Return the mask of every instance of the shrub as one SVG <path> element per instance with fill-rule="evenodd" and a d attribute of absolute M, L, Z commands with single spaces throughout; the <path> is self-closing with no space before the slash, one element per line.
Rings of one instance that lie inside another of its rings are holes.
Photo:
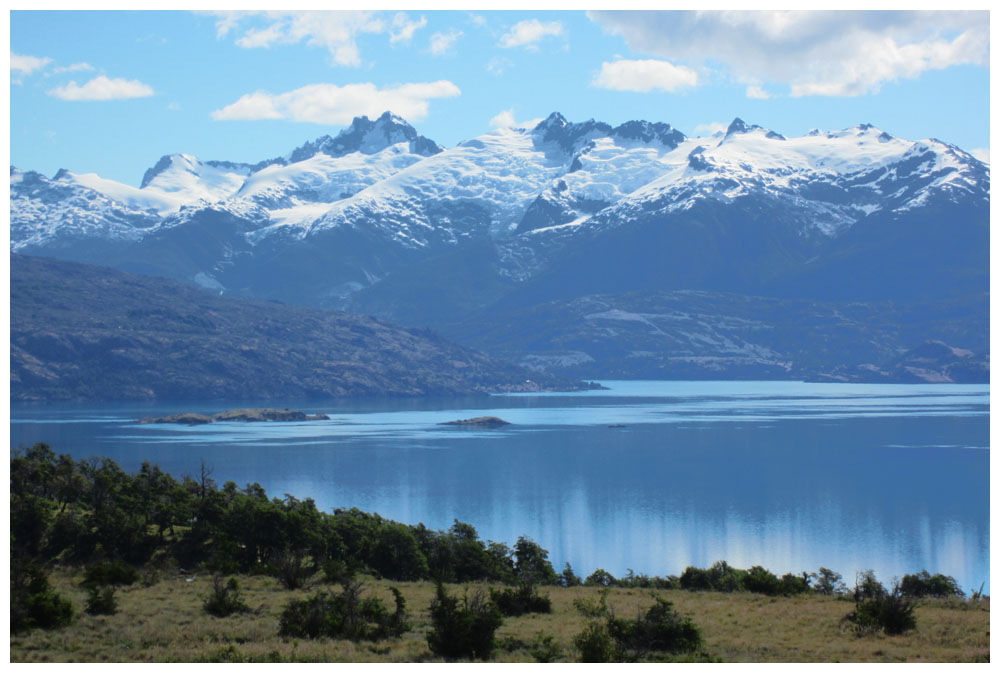
<path fill-rule="evenodd" d="M 612 617 L 607 620 L 608 630 L 615 643 L 621 659 L 628 661 L 635 661 L 651 653 L 676 653 L 693 652 L 701 648 L 702 642 L 700 631 L 689 618 L 678 615 L 673 609 L 671 603 L 654 595 L 656 603 L 634 620 L 621 619 Z"/>
<path fill-rule="evenodd" d="M 785 595 L 795 595 L 808 592 L 810 589 L 810 582 L 809 575 L 803 572 L 802 575 L 797 576 L 790 573 L 787 573 L 781 577 L 781 593 Z"/>
<path fill-rule="evenodd" d="M 238 612 L 246 612 L 250 609 L 242 600 L 239 594 L 240 590 L 238 581 L 231 577 L 224 585 L 220 576 L 214 576 L 213 581 L 213 592 L 205 599 L 204 608 L 206 612 L 217 617 L 225 617 Z"/>
<path fill-rule="evenodd" d="M 616 660 L 616 652 L 614 643 L 609 633 L 606 623 L 601 621 L 590 621 L 584 630 L 573 639 L 574 644 L 580 653 L 580 661 L 584 663 L 609 663 Z"/>
<path fill-rule="evenodd" d="M 88 596 L 85 610 L 88 614 L 95 615 L 113 615 L 117 613 L 118 607 L 114 586 L 90 586 L 88 592 Z"/>
<path fill-rule="evenodd" d="M 672 604 L 654 594 L 655 603 L 643 613 L 638 614 L 636 619 L 617 618 L 608 607 L 606 600 L 607 590 L 603 590 L 600 602 L 576 601 L 575 605 L 580 612 L 593 618 L 584 630 L 574 638 L 574 644 L 580 652 L 582 663 L 633 662 L 656 653 L 668 654 L 693 653 L 701 650 L 702 642 L 700 631 L 690 619 L 679 615 L 673 609 Z"/>
<path fill-rule="evenodd" d="M 502 615 L 514 617 L 529 613 L 551 613 L 552 609 L 550 597 L 538 595 L 536 585 L 523 582 L 519 587 L 500 590 L 490 589 L 489 594 L 490 599 L 497 607 Z"/>
<path fill-rule="evenodd" d="M 132 566 L 121 560 L 100 562 L 89 567 L 85 572 L 81 585 L 85 587 L 104 586 L 128 586 L 140 580 L 140 573 Z"/>
<path fill-rule="evenodd" d="M 753 566 L 746 573 L 742 580 L 742 588 L 747 591 L 769 595 L 777 595 L 781 593 L 781 581 L 774 574 L 760 566 Z"/>
<path fill-rule="evenodd" d="M 324 582 L 328 584 L 339 584 L 354 577 L 354 572 L 343 560 L 328 560 L 322 564 L 321 568 L 324 576 Z"/>
<path fill-rule="evenodd" d="M 915 606 L 913 599 L 903 595 L 898 584 L 894 586 L 891 592 L 875 579 L 874 573 L 870 570 L 859 576 L 854 593 L 855 609 L 843 619 L 852 623 L 856 632 L 860 635 L 882 631 L 889 635 L 897 635 L 916 627 L 916 620 L 913 613 Z"/>
<path fill-rule="evenodd" d="M 275 561 L 274 573 L 286 589 L 292 590 L 302 588 L 315 571 L 315 567 L 306 564 L 304 556 L 301 552 L 281 553 Z"/>
<path fill-rule="evenodd" d="M 18 632 L 34 628 L 51 629 L 68 625 L 73 619 L 73 605 L 51 589 L 47 576 L 43 570 L 32 564 L 26 567 L 12 564 L 10 578 L 11 590 L 10 601 L 11 609 L 10 632 Z"/>
<path fill-rule="evenodd" d="M 562 649 L 552 635 L 539 631 L 532 643 L 529 652 L 537 663 L 552 663 L 559 659 L 562 655 Z"/>
<path fill-rule="evenodd" d="M 477 591 L 470 597 L 467 591 L 461 602 L 455 597 L 447 595 L 442 584 L 438 582 L 436 597 L 432 602 L 430 608 L 433 628 L 427 636 L 428 645 L 433 653 L 446 659 L 487 659 L 491 656 L 494 646 L 494 633 L 502 623 L 501 613 L 493 603 L 486 599 L 481 591 Z"/>
<path fill-rule="evenodd" d="M 342 583 L 342 590 L 339 594 L 332 591 L 319 592 L 309 598 L 289 601 L 281 615 L 279 632 L 281 636 L 302 637 L 314 639 L 323 637 L 348 639 L 354 641 L 375 641 L 399 636 L 409 629 L 404 598 L 397 589 L 392 588 L 396 606 L 394 613 L 389 613 L 382 601 L 375 597 L 361 598 L 363 587 L 362 582 L 348 579 Z"/>
<path fill-rule="evenodd" d="M 900 587 L 901 593 L 905 596 L 916 598 L 930 597 L 941 598 L 957 596 L 964 597 L 964 593 L 959 587 L 956 581 L 953 577 L 939 574 L 931 575 L 924 569 L 921 573 L 904 575 Z"/>

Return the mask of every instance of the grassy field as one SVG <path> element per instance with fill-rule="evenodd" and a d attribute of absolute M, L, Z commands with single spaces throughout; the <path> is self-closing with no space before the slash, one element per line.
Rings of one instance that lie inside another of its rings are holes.
<path fill-rule="evenodd" d="M 365 579 L 366 595 L 377 595 L 391 608 L 393 602 L 389 587 L 396 586 L 405 596 L 413 629 L 398 640 L 356 644 L 348 641 L 286 639 L 278 635 L 279 615 L 289 599 L 312 594 L 319 586 L 288 592 L 272 577 L 240 577 L 243 598 L 253 612 L 224 618 L 211 617 L 203 611 L 204 598 L 211 592 L 212 577 L 202 574 L 194 578 L 166 574 L 151 586 L 136 585 L 118 590 L 119 612 L 112 616 L 92 616 L 85 613 L 86 591 L 78 586 L 81 575 L 58 570 L 49 577 L 55 590 L 73 602 L 77 615 L 70 626 L 54 631 L 35 631 L 10 637 L 11 662 L 435 662 L 425 640 L 430 627 L 429 607 L 435 590 L 431 582 L 390 582 Z M 917 629 L 901 636 L 872 635 L 861 637 L 841 626 L 841 619 L 854 607 L 851 600 L 815 595 L 776 598 L 747 593 L 688 592 L 679 590 L 657 592 L 700 626 L 707 651 L 714 661 L 736 662 L 989 662 L 989 601 L 921 600 L 916 611 Z M 553 636 L 562 653 L 559 661 L 579 660 L 572 641 L 588 621 L 572 605 L 576 598 L 598 599 L 598 588 L 542 588 L 541 593 L 552 598 L 553 613 L 505 619 L 496 636 L 499 643 L 493 660 L 503 662 L 532 662 L 531 645 L 540 632 Z M 649 590 L 612 588 L 607 601 L 618 616 L 631 617 L 654 603 Z M 467 587 L 449 586 L 449 593 L 460 593 Z M 471 592 L 484 585 L 467 585 Z"/>

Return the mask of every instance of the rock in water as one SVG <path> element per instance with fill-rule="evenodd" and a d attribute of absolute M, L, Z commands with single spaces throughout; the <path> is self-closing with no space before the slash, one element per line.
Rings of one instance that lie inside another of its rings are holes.
<path fill-rule="evenodd" d="M 451 421 L 447 422 L 439 423 L 439 425 L 458 425 L 465 426 L 488 427 L 499 427 L 511 424 L 495 416 L 485 416 L 468 419 Z"/>

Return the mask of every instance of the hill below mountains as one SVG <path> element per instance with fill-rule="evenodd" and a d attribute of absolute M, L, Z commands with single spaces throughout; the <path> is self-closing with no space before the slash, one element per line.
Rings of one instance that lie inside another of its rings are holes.
<path fill-rule="evenodd" d="M 580 385 L 554 376 L 532 374 L 451 342 L 428 330 L 399 328 L 372 318 L 321 309 L 221 297 L 178 282 L 57 260 L 11 255 L 11 397 L 15 400 L 73 400 L 305 398 L 481 394 L 487 392 L 572 388 Z"/>

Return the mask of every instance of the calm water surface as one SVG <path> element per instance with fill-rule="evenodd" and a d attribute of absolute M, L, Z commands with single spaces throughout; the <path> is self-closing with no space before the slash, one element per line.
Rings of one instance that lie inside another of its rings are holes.
<path fill-rule="evenodd" d="M 261 483 L 272 496 L 312 497 L 321 509 L 355 506 L 403 522 L 445 529 L 456 519 L 474 524 L 482 538 L 511 543 L 524 533 L 546 547 L 557 570 L 567 561 L 583 576 L 600 566 L 618 577 L 629 569 L 650 574 L 679 574 L 688 565 L 706 566 L 722 558 L 741 568 L 759 564 L 778 573 L 833 568 L 851 584 L 856 571 L 872 568 L 884 582 L 921 569 L 953 575 L 967 591 L 989 583 L 989 389 L 987 385 L 877 385 L 782 382 L 696 382 L 604 381 L 609 391 L 398 401 L 344 401 L 12 406 L 12 447 L 45 441 L 61 454 L 110 456 L 131 472 L 147 459 L 177 476 L 197 474 L 203 459 L 218 482 Z M 247 406 L 286 407 L 330 414 L 330 421 L 286 424 L 221 423 L 194 427 L 136 424 L 138 417 L 184 411 L 214 411 Z M 481 415 L 497 415 L 513 423 L 503 429 L 483 430 L 435 425 L 441 422 Z"/>

